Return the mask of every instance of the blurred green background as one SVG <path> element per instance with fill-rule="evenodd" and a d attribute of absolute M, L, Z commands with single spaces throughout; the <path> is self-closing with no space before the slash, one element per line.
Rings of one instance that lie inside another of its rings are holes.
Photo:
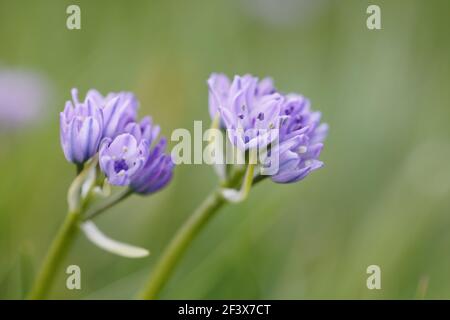
<path fill-rule="evenodd" d="M 424 1 L 406 0 L 384 1 L 345 0 L 341 1 L 250 0 L 244 1 L 48 1 L 0 0 L 0 67 L 35 70 L 46 77 L 53 86 L 53 94 L 39 122 L 14 129 L 0 129 L 0 298 L 22 298 L 66 212 L 66 192 L 76 170 L 65 161 L 59 142 L 58 112 L 62 110 L 72 87 L 78 87 L 82 95 L 91 87 L 102 92 L 128 90 L 135 92 L 141 103 L 140 115 L 151 114 L 167 137 L 176 128 L 184 127 L 192 130 L 194 119 L 208 122 L 206 80 L 211 72 L 224 72 L 230 75 L 250 72 L 259 76 L 272 76 L 279 90 L 300 92 L 312 100 L 313 108 L 323 112 L 323 119 L 331 125 L 322 158 L 326 166 L 300 183 L 282 186 L 267 181 L 255 187 L 246 203 L 229 206 L 222 210 L 193 243 L 160 298 L 257 299 L 365 298 L 376 299 L 450 298 L 450 40 L 450 2 L 446 0 Z M 152 254 L 145 259 L 127 260 L 102 251 L 80 236 L 65 263 L 80 265 L 82 272 L 82 290 L 65 290 L 65 273 L 61 270 L 50 298 L 85 299 L 130 298 L 147 277 L 162 250 L 179 226 L 217 183 L 212 168 L 205 165 L 183 165 L 178 167 L 170 187 L 151 197 L 133 197 L 97 219 L 100 228 L 111 237 L 149 248 Z M 382 30 L 371 31 L 366 28 L 366 8 L 370 3 L 381 6 Z M 82 29 L 71 31 L 66 28 L 66 7 L 77 3 L 81 8 Z M 368 290 L 366 268 L 373 264 L 380 265 L 382 273 L 382 290 Z"/>

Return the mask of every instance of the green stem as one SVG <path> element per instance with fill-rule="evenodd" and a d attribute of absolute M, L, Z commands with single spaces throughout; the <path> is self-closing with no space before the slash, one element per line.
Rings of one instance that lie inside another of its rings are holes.
<path fill-rule="evenodd" d="M 155 299 L 160 291 L 168 280 L 178 262 L 189 245 L 202 228 L 217 211 L 221 208 L 225 201 L 221 196 L 219 191 L 215 191 L 202 203 L 181 228 L 165 250 L 162 256 L 155 267 L 150 278 L 140 296 L 143 299 Z"/>
<path fill-rule="evenodd" d="M 77 177 L 83 170 L 84 166 L 83 164 L 76 164 L 76 173 Z"/>
<path fill-rule="evenodd" d="M 39 273 L 36 279 L 28 298 L 33 300 L 38 299 L 45 299 L 55 279 L 56 274 L 64 258 L 75 239 L 78 232 L 78 225 L 81 215 L 79 211 L 69 212 L 63 224 L 57 234 L 45 258 Z"/>
<path fill-rule="evenodd" d="M 200 206 L 199 206 L 178 231 L 175 236 L 166 248 L 153 270 L 150 278 L 146 283 L 142 292 L 140 293 L 139 298 L 144 299 L 155 299 L 169 279 L 177 264 L 188 247 L 196 236 L 213 216 L 226 202 L 221 193 L 221 187 L 209 195 Z M 237 170 L 232 176 L 222 187 L 229 187 L 236 186 L 242 179 L 245 170 Z"/>
<path fill-rule="evenodd" d="M 97 216 L 113 206 L 118 203 L 130 196 L 133 192 L 131 189 L 127 189 L 122 192 L 119 192 L 115 194 L 106 201 L 99 206 L 99 207 L 94 209 L 93 211 L 86 214 L 84 218 L 81 220 L 85 221 L 94 219 Z"/>

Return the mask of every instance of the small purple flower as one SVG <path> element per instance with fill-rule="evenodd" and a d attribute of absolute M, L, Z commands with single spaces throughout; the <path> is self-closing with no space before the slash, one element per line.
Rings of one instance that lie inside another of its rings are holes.
<path fill-rule="evenodd" d="M 137 116 L 138 102 L 135 96 L 130 92 L 109 93 L 104 97 L 96 90 L 92 89 L 87 93 L 87 97 L 93 100 L 101 108 L 104 119 L 103 137 L 115 138 L 118 135 L 124 132 L 126 126 L 130 123 L 136 121 Z"/>
<path fill-rule="evenodd" d="M 244 150 L 257 147 L 263 147 L 269 144 L 277 138 L 280 121 L 280 110 L 283 98 L 280 94 L 276 93 L 271 78 L 266 78 L 260 81 L 251 75 L 235 76 L 231 84 L 227 77 L 221 74 L 213 74 L 208 81 L 209 89 L 209 108 L 211 117 L 215 117 L 219 111 L 221 119 L 221 124 L 227 131 L 230 141 L 240 149 Z"/>
<path fill-rule="evenodd" d="M 109 138 L 105 138 L 100 149 L 100 167 L 108 178 L 110 184 L 124 186 L 129 185 L 132 190 L 137 193 L 146 195 L 157 191 L 164 187 L 171 180 L 174 164 L 170 156 L 165 153 L 166 141 L 163 137 L 151 150 L 151 146 L 156 140 L 160 130 L 159 126 L 154 126 L 150 117 L 146 117 L 139 123 L 129 123 L 125 128 L 125 133 L 118 136 L 113 140 Z"/>
<path fill-rule="evenodd" d="M 326 137 L 328 130 L 328 124 L 320 124 L 321 112 L 312 112 L 310 109 L 310 102 L 302 96 L 294 94 L 286 95 L 285 101 L 281 109 L 281 115 L 284 117 L 280 128 L 279 141 L 279 145 L 271 152 L 278 152 L 279 156 L 279 172 L 271 177 L 274 182 L 281 183 L 290 183 L 298 181 L 306 177 L 309 173 L 322 167 L 324 163 L 318 160 L 320 154 L 323 147 L 323 142 Z"/>
<path fill-rule="evenodd" d="M 134 192 L 147 195 L 156 192 L 165 186 L 171 180 L 174 164 L 171 157 L 165 153 L 166 144 L 166 139 L 162 138 L 149 153 L 148 157 L 142 167 L 136 174 L 131 177 L 130 186 Z M 151 117 L 146 117 L 139 123 L 141 124 L 131 123 L 124 129 L 138 139 L 145 139 L 150 147 L 158 137 L 160 130 L 159 126 L 153 126 Z"/>
<path fill-rule="evenodd" d="M 147 195 L 156 192 L 168 184 L 172 178 L 173 172 L 174 164 L 170 155 L 165 154 L 166 141 L 163 137 L 156 146 L 152 149 L 148 158 L 143 168 L 132 178 L 130 186 L 136 193 Z"/>
<path fill-rule="evenodd" d="M 76 89 L 72 89 L 72 93 L 73 101 L 67 101 L 64 111 L 60 113 L 60 138 L 65 157 L 69 161 L 78 164 L 82 164 L 97 153 L 100 141 L 102 137 L 103 121 L 103 117 L 101 111 L 93 101 L 88 98 L 81 104 L 78 100 L 78 93 Z"/>
<path fill-rule="evenodd" d="M 124 133 L 117 136 L 114 140 L 110 138 L 104 138 L 100 146 L 99 159 L 100 168 L 104 172 L 108 179 L 108 182 L 113 185 L 124 186 L 129 185 L 130 182 L 133 176 L 136 175 L 146 162 L 149 155 L 149 145 L 148 140 L 137 137 L 129 133 Z"/>

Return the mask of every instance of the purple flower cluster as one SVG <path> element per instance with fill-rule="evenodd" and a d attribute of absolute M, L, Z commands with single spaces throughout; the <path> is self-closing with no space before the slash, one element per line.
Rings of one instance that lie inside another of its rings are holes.
<path fill-rule="evenodd" d="M 157 191 L 165 186 L 171 179 L 174 165 L 170 156 L 165 153 L 166 140 L 162 138 L 157 144 L 156 141 L 160 130 L 158 126 L 154 125 L 150 117 L 145 117 L 141 122 L 137 123 L 137 117 L 138 101 L 132 93 L 127 92 L 111 93 L 104 97 L 97 90 L 89 90 L 83 103 L 79 101 L 77 89 L 72 89 L 72 101 L 67 102 L 64 110 L 60 115 L 60 138 L 65 157 L 68 161 L 81 165 L 99 152 L 99 164 L 102 171 L 106 176 L 110 184 L 121 186 L 130 186 L 133 191 L 142 194 L 149 194 Z"/>
<path fill-rule="evenodd" d="M 298 181 L 304 178 L 311 172 L 323 166 L 322 162 L 318 160 L 329 126 L 320 123 L 321 113 L 311 111 L 309 100 L 297 94 L 282 94 L 276 90 L 270 78 L 259 79 L 251 75 L 237 76 L 231 81 L 224 74 L 212 74 L 208 80 L 209 92 L 209 110 L 212 118 L 220 116 L 221 127 L 227 130 L 228 136 L 232 144 L 242 150 L 265 147 L 278 139 L 278 143 L 269 151 L 272 153 L 277 152 L 279 156 L 279 168 L 276 174 L 271 175 L 273 181 L 279 183 L 290 183 Z"/>

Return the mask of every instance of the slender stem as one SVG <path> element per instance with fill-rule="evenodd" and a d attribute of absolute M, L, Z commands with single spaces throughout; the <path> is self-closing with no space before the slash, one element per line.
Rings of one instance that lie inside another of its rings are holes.
<path fill-rule="evenodd" d="M 28 298 L 33 300 L 38 299 L 45 299 L 54 281 L 56 273 L 69 249 L 73 243 L 79 230 L 78 225 L 81 215 L 79 211 L 69 212 L 64 222 L 53 241 L 49 250 L 45 258 L 39 273 L 36 279 Z"/>
<path fill-rule="evenodd" d="M 85 217 L 83 217 L 83 221 L 91 220 L 111 207 L 125 199 L 133 193 L 132 189 L 127 189 L 122 192 L 119 192 L 115 194 L 106 201 L 103 203 L 97 208 L 96 208 L 91 212 L 87 213 Z"/>
<path fill-rule="evenodd" d="M 189 245 L 202 228 L 209 220 L 222 206 L 225 202 L 218 191 L 215 191 L 202 203 L 181 228 L 165 250 L 162 256 L 155 267 L 150 278 L 140 296 L 143 299 L 155 299 L 160 291 L 168 280 L 178 262 Z"/>
<path fill-rule="evenodd" d="M 91 191 L 84 199 L 81 195 L 81 191 L 88 175 L 97 166 L 98 160 L 97 155 L 85 166 L 81 164 L 77 164 L 77 176 L 70 186 L 68 193 L 68 198 L 69 212 L 66 217 L 64 222 L 60 228 L 49 249 L 34 283 L 28 298 L 31 299 L 45 299 L 55 279 L 56 273 L 63 261 L 74 241 L 79 231 L 79 224 L 84 220 L 91 219 L 111 207 L 115 204 L 129 196 L 132 192 L 130 189 L 126 190 L 111 197 L 93 212 L 84 217 L 83 216 L 88 208 L 92 199 L 92 195 Z"/>
<path fill-rule="evenodd" d="M 178 231 L 175 236 L 166 248 L 156 265 L 149 280 L 146 283 L 138 298 L 145 299 L 155 299 L 169 279 L 177 264 L 188 247 L 196 236 L 211 218 L 227 201 L 222 196 L 220 187 L 210 194 L 204 201 L 194 212 L 182 226 Z M 226 187 L 236 186 L 242 179 L 245 170 L 237 170 L 230 178 L 227 182 L 222 185 Z"/>
<path fill-rule="evenodd" d="M 84 166 L 83 164 L 76 164 L 76 173 L 77 177 L 83 170 Z"/>

